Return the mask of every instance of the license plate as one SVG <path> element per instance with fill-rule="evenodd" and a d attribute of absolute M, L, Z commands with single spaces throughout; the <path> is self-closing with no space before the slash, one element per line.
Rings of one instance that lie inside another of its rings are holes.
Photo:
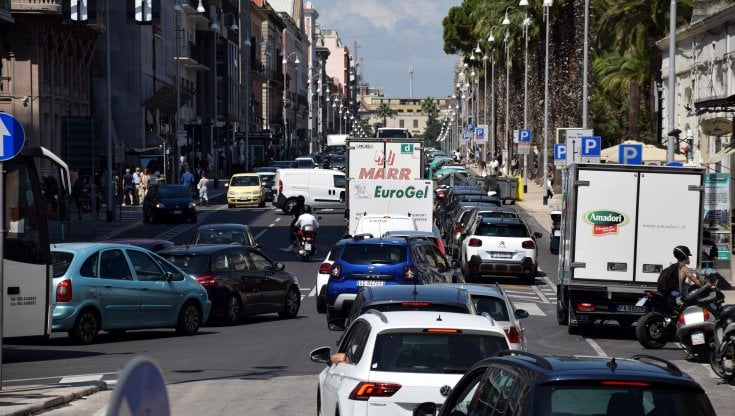
<path fill-rule="evenodd" d="M 173 210 L 172 214 L 175 215 L 182 214 L 182 210 Z"/>
<path fill-rule="evenodd" d="M 490 252 L 490 255 L 492 258 L 509 259 L 513 257 L 513 253 L 505 252 Z"/>
<path fill-rule="evenodd" d="M 304 249 L 307 250 L 311 250 L 312 248 L 312 244 L 310 243 L 304 243 Z"/>
<path fill-rule="evenodd" d="M 245 197 L 240 197 L 239 200 L 242 201 L 247 201 L 250 199 Z"/>
<path fill-rule="evenodd" d="M 705 343 L 704 334 L 703 332 L 699 331 L 691 333 L 691 337 L 692 345 L 700 345 Z"/>
<path fill-rule="evenodd" d="M 384 285 L 384 281 L 378 280 L 361 280 L 359 281 L 358 282 L 358 286 L 382 286 Z"/>
<path fill-rule="evenodd" d="M 617 305 L 615 309 L 619 312 L 629 312 L 640 313 L 644 312 L 644 307 L 636 305 Z"/>
<path fill-rule="evenodd" d="M 648 297 L 645 297 L 645 296 L 641 298 L 636 302 L 635 306 L 640 307 L 644 306 L 647 302 L 648 301 Z"/>

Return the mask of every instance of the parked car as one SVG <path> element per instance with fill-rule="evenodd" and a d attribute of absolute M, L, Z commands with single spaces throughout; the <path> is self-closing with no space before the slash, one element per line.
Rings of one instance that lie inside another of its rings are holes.
<path fill-rule="evenodd" d="M 265 207 L 264 187 L 266 183 L 262 181 L 259 173 L 241 173 L 233 175 L 225 186 L 227 189 L 226 197 L 228 208 L 232 208 L 240 206 L 252 206 Z"/>
<path fill-rule="evenodd" d="M 248 225 L 233 223 L 210 223 L 199 226 L 194 232 L 189 243 L 195 245 L 200 244 L 237 244 L 252 247 L 259 247 L 254 238 Z"/>
<path fill-rule="evenodd" d="M 311 361 L 328 364 L 318 375 L 316 414 L 346 416 L 371 414 L 392 415 L 411 415 L 414 408 L 423 402 L 441 403 L 445 395 L 473 364 L 509 347 L 504 332 L 485 316 L 444 312 L 416 311 L 390 312 L 371 311 L 357 318 L 345 332 L 334 355 L 327 346 L 311 351 Z"/>
<path fill-rule="evenodd" d="M 189 221 L 193 223 L 197 223 L 197 212 L 196 205 L 191 195 L 186 188 L 178 184 L 158 184 L 149 186 L 143 204 L 143 219 L 145 223 L 154 223 L 163 220 L 174 220 Z"/>
<path fill-rule="evenodd" d="M 494 415 L 496 409 L 506 409 L 501 414 L 511 416 L 602 415 L 617 416 L 691 416 L 716 416 L 711 403 L 702 387 L 673 363 L 657 357 L 638 355 L 629 359 L 610 357 L 545 356 L 518 351 L 503 351 L 497 357 L 489 358 L 477 363 L 459 380 L 443 403 L 429 400 L 415 408 L 415 415 L 459 416 L 464 415 Z"/>
<path fill-rule="evenodd" d="M 327 163 L 329 165 L 324 168 L 338 170 L 344 172 L 346 168 L 346 158 L 344 154 L 336 154 L 336 155 L 329 156 Z"/>
<path fill-rule="evenodd" d="M 278 313 L 281 318 L 293 318 L 297 316 L 300 307 L 301 297 L 297 279 L 292 273 L 285 271 L 285 267 L 282 263 L 273 261 L 257 248 L 237 245 L 201 245 L 199 246 L 180 246 L 162 251 L 160 255 L 193 276 L 206 290 L 212 302 L 212 316 L 224 319 L 229 324 L 235 323 L 245 316 L 270 313 Z"/>
<path fill-rule="evenodd" d="M 457 267 L 458 263 L 450 265 L 446 258 L 432 242 L 418 240 L 408 240 L 404 238 L 372 238 L 366 239 L 354 238 L 346 243 L 332 265 L 326 293 L 326 313 L 328 322 L 335 318 L 346 315 L 349 311 L 360 287 L 409 284 L 413 285 L 446 282 L 463 282 L 463 276 Z"/>
<path fill-rule="evenodd" d="M 175 246 L 174 242 L 167 240 L 160 239 L 142 238 L 121 238 L 117 239 L 110 239 L 99 242 L 109 243 L 124 244 L 129 244 L 148 249 L 155 252 L 168 248 Z"/>
<path fill-rule="evenodd" d="M 67 332 L 73 341 L 83 344 L 91 344 L 96 341 L 99 331 L 103 330 L 115 335 L 131 329 L 174 327 L 179 335 L 194 335 L 209 316 L 211 303 L 204 288 L 192 277 L 160 256 L 146 249 L 127 244 L 95 243 L 58 243 L 51 246 L 53 270 L 53 286 L 55 293 L 52 328 L 56 332 Z"/>

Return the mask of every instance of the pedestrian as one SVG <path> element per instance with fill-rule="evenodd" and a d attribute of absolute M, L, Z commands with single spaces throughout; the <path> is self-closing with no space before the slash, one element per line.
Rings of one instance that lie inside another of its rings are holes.
<path fill-rule="evenodd" d="M 142 171 L 141 180 L 140 184 L 141 188 L 141 195 L 140 199 L 142 204 L 142 202 L 147 194 L 151 181 L 150 173 L 148 169 L 147 168 Z"/>
<path fill-rule="evenodd" d="M 488 176 L 487 167 L 487 165 L 485 161 L 481 161 L 480 164 L 480 173 L 481 177 L 485 177 Z"/>
<path fill-rule="evenodd" d="M 498 175 L 499 163 L 497 157 L 493 157 L 493 159 L 490 166 L 492 174 L 497 176 Z"/>
<path fill-rule="evenodd" d="M 137 201 L 136 205 L 139 205 L 142 198 L 141 197 L 141 171 L 140 167 L 136 167 L 135 170 L 132 175 L 133 179 L 134 193 L 135 200 Z"/>
<path fill-rule="evenodd" d="M 184 187 L 188 191 L 190 195 L 193 195 L 193 188 L 195 181 L 194 175 L 191 173 L 189 168 L 187 167 L 182 175 L 181 179 L 181 183 Z"/>
<path fill-rule="evenodd" d="M 547 199 L 549 199 L 553 198 L 553 189 L 554 175 L 554 171 L 553 167 L 549 167 L 547 175 Z"/>
<path fill-rule="evenodd" d="M 199 194 L 200 204 L 203 206 L 208 206 L 208 194 L 207 190 L 209 181 L 206 177 L 204 172 L 202 172 L 201 177 L 197 185 L 197 189 L 199 190 Z"/>
<path fill-rule="evenodd" d="M 134 190 L 133 177 L 129 168 L 126 168 L 122 179 L 123 195 L 123 199 L 122 206 L 126 206 L 129 197 L 129 204 L 131 207 L 134 203 L 134 193 L 133 195 Z"/>
<path fill-rule="evenodd" d="M 518 170 L 518 160 L 516 156 L 514 156 L 511 160 L 511 175 L 513 176 L 517 176 Z"/>

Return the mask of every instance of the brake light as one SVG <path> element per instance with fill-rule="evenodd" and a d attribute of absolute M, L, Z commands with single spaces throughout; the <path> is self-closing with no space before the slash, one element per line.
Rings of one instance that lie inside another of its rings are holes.
<path fill-rule="evenodd" d="M 412 266 L 405 266 L 403 269 L 403 279 L 406 281 L 414 281 L 417 279 L 417 275 L 416 268 Z"/>
<path fill-rule="evenodd" d="M 196 277 L 196 279 L 202 286 L 207 287 L 211 287 L 218 286 L 218 284 L 216 280 L 216 277 L 212 275 L 204 275 Z"/>
<path fill-rule="evenodd" d="M 278 190 L 279 194 L 282 194 L 283 190 L 283 185 L 282 180 L 279 179 L 279 183 Z"/>
<path fill-rule="evenodd" d="M 443 199 L 445 196 L 445 194 L 443 193 L 438 193 L 437 196 L 438 199 Z"/>
<path fill-rule="evenodd" d="M 320 265 L 318 273 L 321 274 L 329 274 L 332 266 L 332 264 L 328 263 L 325 262 Z"/>
<path fill-rule="evenodd" d="M 57 285 L 56 290 L 56 302 L 68 302 L 72 301 L 73 293 L 72 288 L 72 284 L 71 280 L 63 280 Z"/>
<path fill-rule="evenodd" d="M 482 240 L 477 238 L 470 238 L 468 244 L 468 246 L 473 247 L 478 247 L 482 246 Z"/>
<path fill-rule="evenodd" d="M 308 235 L 304 237 L 306 241 L 312 241 L 313 239 L 313 237 L 309 235 Z"/>
<path fill-rule="evenodd" d="M 424 307 L 429 306 L 429 302 L 409 301 L 403 301 L 405 302 L 401 302 L 401 306 L 406 307 Z"/>
<path fill-rule="evenodd" d="M 580 312 L 594 312 L 596 311 L 596 307 L 594 304 L 590 303 L 578 303 L 577 306 L 577 311 Z"/>
<path fill-rule="evenodd" d="M 506 334 L 510 343 L 516 344 L 520 344 L 521 343 L 520 334 L 516 326 L 511 326 L 510 328 L 506 329 Z"/>
<path fill-rule="evenodd" d="M 536 247 L 535 242 L 531 240 L 527 240 L 522 243 L 522 248 L 525 249 L 535 249 Z"/>
<path fill-rule="evenodd" d="M 456 233 L 460 233 L 462 232 L 462 228 L 464 227 L 458 225 L 454 227 L 455 234 Z"/>
<path fill-rule="evenodd" d="M 636 387 L 649 387 L 650 383 L 646 382 L 630 381 L 603 381 L 599 384 L 606 386 L 615 386 Z"/>
<path fill-rule="evenodd" d="M 352 391 L 350 394 L 349 399 L 354 400 L 366 401 L 372 397 L 390 397 L 396 393 L 401 388 L 401 384 L 392 383 L 370 382 L 363 382 L 365 381 L 359 383 Z"/>
<path fill-rule="evenodd" d="M 461 331 L 457 329 L 445 328 L 428 328 L 423 330 L 423 332 L 428 333 L 461 333 Z"/>
<path fill-rule="evenodd" d="M 336 279 L 340 277 L 341 275 L 341 266 L 338 264 L 333 264 L 330 270 L 330 278 Z"/>

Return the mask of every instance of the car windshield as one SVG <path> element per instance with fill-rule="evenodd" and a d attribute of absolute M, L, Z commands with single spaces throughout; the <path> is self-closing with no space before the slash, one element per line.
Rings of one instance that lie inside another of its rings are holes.
<path fill-rule="evenodd" d="M 495 321 L 509 321 L 509 316 L 505 301 L 504 299 L 489 296 L 485 297 L 481 297 L 472 295 L 472 300 L 476 310 L 479 314 L 488 313 Z"/>
<path fill-rule="evenodd" d="M 494 356 L 497 352 L 508 348 L 505 338 L 499 334 L 469 334 L 421 332 L 403 333 L 390 332 L 377 335 L 371 366 L 372 371 L 419 373 L 441 373 L 462 374 L 477 361 Z"/>
<path fill-rule="evenodd" d="M 362 244 L 361 245 L 353 244 L 345 247 L 341 257 L 343 261 L 353 264 L 396 264 L 406 261 L 406 246 Z"/>
<path fill-rule="evenodd" d="M 74 253 L 56 251 L 52 251 L 51 255 L 53 276 L 54 278 L 59 277 L 64 275 L 68 269 L 74 257 Z"/>
<path fill-rule="evenodd" d="M 209 258 L 210 257 L 201 255 L 192 255 L 191 253 L 184 254 L 168 254 L 161 256 L 186 272 L 195 275 L 201 275 L 208 272 Z"/>
<path fill-rule="evenodd" d="M 521 224 L 504 224 L 480 223 L 478 226 L 474 234 L 480 236 L 505 237 L 530 237 L 527 228 Z"/>
<path fill-rule="evenodd" d="M 267 184 L 268 185 L 272 185 L 274 184 L 275 174 L 271 174 L 269 175 L 259 175 L 261 176 L 261 180 Z"/>
<path fill-rule="evenodd" d="M 237 176 L 232 178 L 231 177 L 230 186 L 260 186 L 260 180 L 258 176 Z"/>
<path fill-rule="evenodd" d="M 298 167 L 301 168 L 314 168 L 315 166 L 314 161 L 310 159 L 299 159 L 298 161 L 297 159 Z"/>
<path fill-rule="evenodd" d="M 542 386 L 537 390 L 537 399 L 534 404 L 533 414 L 544 416 L 564 415 L 575 416 L 610 415 L 640 416 L 649 415 L 684 416 L 702 416 L 711 415 L 713 411 L 709 402 L 702 393 L 680 389 L 670 390 L 662 386 L 651 385 L 647 387 L 614 388 L 599 386 L 589 386 L 594 383 L 587 382 L 586 385 L 564 385 L 550 384 Z"/>
<path fill-rule="evenodd" d="M 191 196 L 186 188 L 182 186 L 168 186 L 164 187 L 159 187 L 158 192 L 159 197 L 169 197 L 186 198 L 190 198 Z"/>
<path fill-rule="evenodd" d="M 398 128 L 400 129 L 378 129 L 378 138 L 407 138 L 411 137 L 410 133 L 407 130 Z"/>
<path fill-rule="evenodd" d="M 235 243 L 243 245 L 248 244 L 248 239 L 244 232 L 240 231 L 229 231 L 207 230 L 202 230 L 194 240 L 196 244 L 228 244 Z"/>

